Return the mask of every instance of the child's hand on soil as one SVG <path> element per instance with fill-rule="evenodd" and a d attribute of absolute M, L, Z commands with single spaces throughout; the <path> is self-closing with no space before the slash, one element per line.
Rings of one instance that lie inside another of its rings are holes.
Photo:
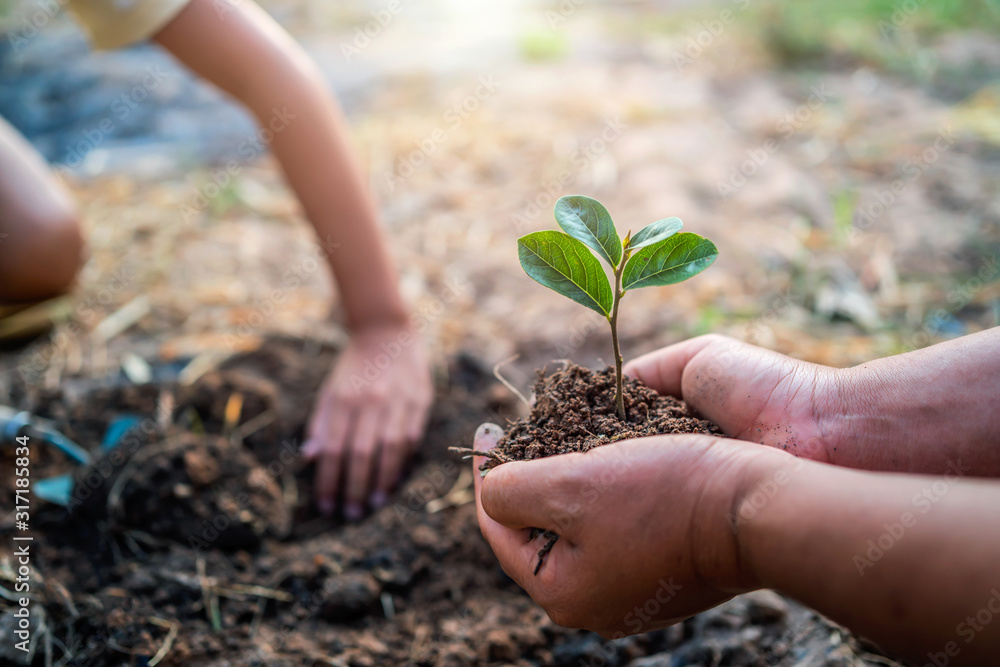
<path fill-rule="evenodd" d="M 631 634 L 664 627 L 754 587 L 741 567 L 734 534 L 725 518 L 758 471 L 757 459 L 789 458 L 777 452 L 704 435 L 653 437 L 605 445 L 583 453 L 566 454 L 542 459 L 504 463 L 480 478 L 481 456 L 474 459 L 479 527 L 505 570 L 559 625 L 588 628 L 607 636 Z M 530 528 L 548 529 L 561 535 L 537 575 L 533 575 L 543 537 L 529 542 Z M 477 432 L 473 450 L 482 451 L 494 448 L 503 431 L 496 425 L 484 424 Z"/>
<path fill-rule="evenodd" d="M 842 370 L 805 362 L 720 335 L 707 335 L 663 348 L 627 363 L 624 371 L 659 392 L 681 398 L 732 437 L 781 448 L 797 456 L 855 468 L 886 471 L 943 474 L 961 465 L 968 474 L 1000 476 L 1000 450 L 995 446 L 1000 428 L 1000 412 L 994 409 L 1000 398 L 1000 354 L 1000 328 L 996 328 L 905 354 L 880 359 Z"/>
<path fill-rule="evenodd" d="M 433 394 L 430 372 L 422 342 L 409 328 L 386 327 L 356 331 L 324 384 L 311 419 L 303 454 L 306 459 L 318 459 L 315 482 L 316 504 L 324 514 L 334 513 L 342 477 L 346 482 L 344 515 L 354 521 L 363 516 L 366 502 L 375 510 L 384 505 L 389 494 L 400 481 L 410 454 L 422 435 Z"/>

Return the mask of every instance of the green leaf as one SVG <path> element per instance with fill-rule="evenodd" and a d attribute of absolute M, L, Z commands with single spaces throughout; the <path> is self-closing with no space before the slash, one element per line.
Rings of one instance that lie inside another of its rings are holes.
<path fill-rule="evenodd" d="M 646 246 L 651 245 L 665 239 L 675 234 L 681 230 L 683 226 L 682 221 L 676 217 L 671 217 L 654 222 L 649 225 L 638 232 L 632 237 L 631 242 L 627 247 L 633 251 Z"/>
<path fill-rule="evenodd" d="M 614 267 L 617 267 L 621 260 L 623 251 L 622 244 L 610 215 L 604 206 L 595 199 L 579 195 L 563 196 L 558 200 L 554 209 L 555 217 L 560 227 L 568 234 L 593 249 Z"/>
<path fill-rule="evenodd" d="M 669 285 L 683 281 L 699 273 L 712 264 L 718 254 L 717 247 L 710 241 L 694 233 L 679 233 L 653 245 L 644 247 L 631 258 L 624 268 L 622 279 L 622 286 L 624 290 L 653 286 Z"/>
<path fill-rule="evenodd" d="M 518 252 L 521 265 L 529 276 L 543 285 L 607 317 L 611 311 L 613 302 L 613 293 L 607 277 L 596 257 L 579 241 L 566 234 L 556 231 L 541 231 L 526 235 L 518 240 Z"/>

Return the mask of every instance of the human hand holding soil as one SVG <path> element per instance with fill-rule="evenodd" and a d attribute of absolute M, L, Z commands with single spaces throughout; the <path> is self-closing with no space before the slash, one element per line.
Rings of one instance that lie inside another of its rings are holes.
<path fill-rule="evenodd" d="M 720 335 L 703 336 L 658 350 L 629 362 L 624 371 L 661 393 L 680 398 L 732 437 L 781 448 L 797 456 L 860 469 L 937 474 L 948 472 L 959 460 L 973 475 L 1000 476 L 1000 414 L 994 409 L 1000 399 L 1000 329 L 996 328 L 905 354 L 880 359 L 847 369 L 837 369 L 805 362 Z"/>
<path fill-rule="evenodd" d="M 789 595 L 906 657 L 942 664 L 987 664 L 1000 650 L 1000 603 L 995 570 L 1000 557 L 1000 482 L 963 479 L 964 474 L 996 478 L 996 418 L 986 404 L 997 401 L 997 329 L 926 349 L 842 371 L 809 365 L 720 337 L 698 338 L 635 361 L 628 369 L 657 389 L 681 395 L 736 436 L 757 424 L 805 433 L 835 413 L 812 410 L 825 389 L 830 406 L 845 406 L 844 423 L 859 429 L 852 439 L 842 430 L 835 449 L 818 447 L 799 454 L 833 452 L 857 463 L 894 469 L 939 470 L 936 477 L 858 471 L 792 456 L 780 449 L 701 435 L 656 436 L 601 445 L 587 452 L 497 464 L 476 487 L 480 527 L 504 568 L 558 623 L 618 636 L 665 626 L 743 591 L 769 587 Z M 561 536 L 535 577 L 536 529 L 551 530 Z M 484 424 L 472 449 L 485 452 L 496 444 L 500 428 Z M 904 430 L 898 435 L 878 427 L 895 424 Z M 841 454 L 843 442 L 857 447 Z M 937 398 L 933 387 L 951 394 Z M 938 449 L 927 447 L 936 436 Z"/>
<path fill-rule="evenodd" d="M 335 511 L 343 471 L 346 479 L 344 514 L 349 519 L 356 520 L 363 516 L 366 503 L 377 509 L 385 504 L 388 495 L 399 482 L 413 448 L 422 435 L 433 393 L 429 367 L 419 335 L 405 327 L 383 327 L 356 331 L 323 386 L 309 424 L 308 439 L 303 447 L 303 456 L 308 460 L 317 459 L 315 493 L 317 505 L 324 514 Z M 389 364 L 378 363 L 383 356 L 389 359 Z"/>
<path fill-rule="evenodd" d="M 585 453 L 565 454 L 532 461 L 516 461 L 499 465 L 481 479 L 477 467 L 485 461 L 477 457 L 474 464 L 480 528 L 507 573 L 561 625 L 588 628 L 610 637 L 663 628 L 753 587 L 741 569 L 736 540 L 725 519 L 739 494 L 748 486 L 755 459 L 780 456 L 778 452 L 702 435 L 651 437 L 600 446 Z M 530 529 L 551 530 L 561 538 L 535 576 L 539 540 L 528 540 L 538 532 Z M 477 432 L 473 449 L 484 452 L 494 448 L 503 432 L 497 425 L 483 424 Z"/>

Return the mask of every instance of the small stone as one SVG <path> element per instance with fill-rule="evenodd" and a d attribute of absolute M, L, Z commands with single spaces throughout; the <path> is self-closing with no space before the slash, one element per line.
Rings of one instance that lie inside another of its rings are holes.
<path fill-rule="evenodd" d="M 205 451 L 198 449 L 189 449 L 183 453 L 183 460 L 186 472 L 194 485 L 199 486 L 208 486 L 218 479 L 220 475 L 219 463 L 210 455 Z"/>
<path fill-rule="evenodd" d="M 323 589 L 328 598 L 321 608 L 321 613 L 324 618 L 331 621 L 347 622 L 356 621 L 371 613 L 378 603 L 381 591 L 379 584 L 368 572 L 354 571 L 330 578 L 323 584 Z"/>
<path fill-rule="evenodd" d="M 763 635 L 763 632 L 761 628 L 757 626 L 751 625 L 742 629 L 740 633 L 740 637 L 743 642 L 754 645 L 760 642 Z"/>
<path fill-rule="evenodd" d="M 747 606 L 747 611 L 750 621 L 755 624 L 768 624 L 782 622 L 787 616 L 789 612 L 789 604 L 775 592 L 768 590 L 762 590 L 751 593 L 746 596 Z"/>
<path fill-rule="evenodd" d="M 159 583 L 153 575 L 146 569 L 136 569 L 127 575 L 122 582 L 123 587 L 132 594 L 137 593 L 147 593 L 152 591 L 159 587 Z"/>
<path fill-rule="evenodd" d="M 484 644 L 480 647 L 480 656 L 484 662 L 511 662 L 519 659 L 519 648 L 517 642 L 511 637 L 510 633 L 499 629 L 493 629 L 487 633 Z"/>
<path fill-rule="evenodd" d="M 441 537 L 429 525 L 421 524 L 414 528 L 411 534 L 411 538 L 415 546 L 422 549 L 433 549 L 440 545 Z"/>
<path fill-rule="evenodd" d="M 756 664 L 757 658 L 744 644 L 734 644 L 724 647 L 721 652 L 720 664 L 735 667 L 751 667 Z"/>
<path fill-rule="evenodd" d="M 643 657 L 628 663 L 628 667 L 671 667 L 672 662 L 670 653 L 661 653 L 651 656 Z"/>
<path fill-rule="evenodd" d="M 718 651 L 715 647 L 695 642 L 688 642 L 674 652 L 673 657 L 673 664 L 678 665 L 714 665 L 718 664 Z"/>

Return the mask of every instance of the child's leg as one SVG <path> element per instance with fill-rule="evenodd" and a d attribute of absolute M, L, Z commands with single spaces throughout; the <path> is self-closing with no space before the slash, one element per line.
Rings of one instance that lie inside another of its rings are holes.
<path fill-rule="evenodd" d="M 84 247 L 78 216 L 70 195 L 49 170 L 43 159 L 13 127 L 0 117 L 0 303 L 12 303 L 43 299 L 63 293 L 70 287 L 83 262 Z"/>

